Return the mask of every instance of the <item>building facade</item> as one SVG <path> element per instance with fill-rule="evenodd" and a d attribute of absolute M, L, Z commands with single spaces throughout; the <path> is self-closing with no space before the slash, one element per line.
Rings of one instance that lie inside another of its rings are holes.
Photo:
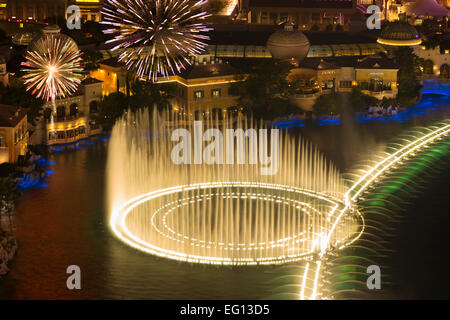
<path fill-rule="evenodd" d="M 99 110 L 99 103 L 102 97 L 102 82 L 93 78 L 87 78 L 81 82 L 79 89 L 75 95 L 62 99 L 56 100 L 56 114 L 53 110 L 52 102 L 48 102 L 44 107 L 44 115 L 40 121 L 37 132 L 34 137 L 33 143 L 43 143 L 49 145 L 68 143 L 74 142 L 79 140 L 101 132 L 101 128 L 97 125 L 93 119 Z"/>
<path fill-rule="evenodd" d="M 441 81 L 450 82 L 450 50 L 442 49 L 439 45 L 432 49 L 428 49 L 424 46 L 414 46 L 414 53 L 419 57 L 424 59 L 424 63 L 422 72 L 424 78 L 439 78 Z"/>
<path fill-rule="evenodd" d="M 209 118 L 222 120 L 226 116 L 227 112 L 232 112 L 237 104 L 237 97 L 230 94 L 230 84 L 236 81 L 236 76 L 239 72 L 227 62 L 212 57 L 208 55 L 202 55 L 192 65 L 178 75 L 169 77 L 169 82 L 175 82 L 177 86 L 175 99 L 173 105 L 173 110 L 178 112 L 184 117 L 190 119 L 198 119 Z"/>
<path fill-rule="evenodd" d="M 292 69 L 289 75 L 289 80 L 297 84 L 297 93 L 291 99 L 292 102 L 304 111 L 311 111 L 317 97 L 323 94 L 328 94 L 336 92 L 351 92 L 353 87 L 359 87 L 363 93 L 370 95 L 378 99 L 387 98 L 395 98 L 398 92 L 397 85 L 397 80 L 398 68 L 392 60 L 377 55 L 360 58 L 356 58 L 350 59 L 340 58 L 329 61 L 322 59 L 312 59 L 308 58 L 301 62 L 298 67 Z"/>
<path fill-rule="evenodd" d="M 126 89 L 127 77 L 135 77 L 135 75 L 128 71 L 123 63 L 119 62 L 117 57 L 113 57 L 102 61 L 99 64 L 99 68 L 90 72 L 91 77 L 99 80 L 103 82 L 102 93 L 103 96 L 108 95 L 115 92 L 119 92 L 126 93 Z"/>
<path fill-rule="evenodd" d="M 276 1 L 270 0 L 242 0 L 240 3 L 240 17 L 251 24 L 278 24 L 289 20 L 299 25 L 300 28 L 305 30 L 310 29 L 314 24 L 323 29 L 329 25 L 345 24 L 349 19 L 352 14 L 356 12 L 356 0 L 280 0 Z"/>
<path fill-rule="evenodd" d="M 8 162 L 13 163 L 17 162 L 19 156 L 26 154 L 28 143 L 28 133 L 27 110 L 23 108 L 9 105 L 0 105 L 0 163 Z"/>
<path fill-rule="evenodd" d="M 98 22 L 101 21 L 101 15 L 100 11 L 102 4 L 102 0 L 68 0 L 68 5 L 76 5 L 80 8 L 81 14 L 81 18 L 83 22 L 90 21 Z"/>
<path fill-rule="evenodd" d="M 41 22 L 48 18 L 57 17 L 65 17 L 66 13 L 66 9 L 68 5 L 68 0 L 38 0 L 40 1 L 32 0 L 8 0 L 5 7 L 3 19 L 33 20 L 39 22 Z"/>

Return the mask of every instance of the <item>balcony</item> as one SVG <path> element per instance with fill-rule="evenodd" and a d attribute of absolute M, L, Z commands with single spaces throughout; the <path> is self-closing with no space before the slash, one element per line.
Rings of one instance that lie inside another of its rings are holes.
<path fill-rule="evenodd" d="M 77 112 L 76 114 L 72 115 L 56 115 L 53 122 L 56 123 L 62 123 L 69 122 L 80 119 L 85 117 L 84 113 L 82 112 Z M 46 117 L 45 120 L 47 124 L 51 123 L 51 119 L 50 117 Z"/>

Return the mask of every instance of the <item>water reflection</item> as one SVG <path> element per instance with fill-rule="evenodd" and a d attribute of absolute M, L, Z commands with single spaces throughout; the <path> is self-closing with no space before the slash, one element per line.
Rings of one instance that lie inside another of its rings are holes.
<path fill-rule="evenodd" d="M 295 298 L 298 294 L 294 279 L 292 285 L 287 279 L 296 278 L 292 268 L 286 266 L 259 268 L 229 268 L 192 265 L 170 261 L 150 256 L 129 248 L 112 237 L 107 226 L 104 207 L 104 184 L 105 166 L 108 137 L 99 137 L 83 143 L 82 148 L 58 147 L 59 151 L 52 152 L 47 160 L 50 165 L 47 169 L 55 171 L 45 179 L 46 188 L 26 189 L 24 197 L 18 205 L 15 221 L 20 248 L 9 275 L 0 282 L 0 298 L 9 299 L 80 299 L 104 298 L 133 299 L 230 299 Z M 430 124 L 438 119 L 448 118 L 450 114 L 449 101 L 438 97 L 426 97 L 426 102 L 440 107 L 405 122 L 372 122 L 361 124 L 352 117 L 344 114 L 340 125 L 324 126 L 307 126 L 289 129 L 311 140 L 344 172 L 360 159 L 365 159 L 384 145 L 387 140 L 412 126 Z M 80 265 L 82 272 L 82 290 L 69 291 L 66 287 L 66 267 L 73 264 Z"/>

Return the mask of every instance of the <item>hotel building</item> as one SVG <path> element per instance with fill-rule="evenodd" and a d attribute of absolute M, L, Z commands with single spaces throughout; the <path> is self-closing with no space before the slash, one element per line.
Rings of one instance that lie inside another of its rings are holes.
<path fill-rule="evenodd" d="M 33 142 L 36 144 L 43 143 L 49 145 L 60 144 L 74 142 L 79 140 L 101 132 L 101 127 L 92 119 L 99 112 L 99 103 L 102 97 L 102 81 L 92 78 L 88 78 L 82 81 L 77 92 L 72 96 L 65 98 L 56 100 L 56 113 L 53 113 L 53 109 L 52 102 L 49 102 L 44 105 L 44 114 L 37 124 L 36 132 L 33 136 Z"/>
<path fill-rule="evenodd" d="M 240 18 L 246 20 L 251 24 L 258 24 L 275 25 L 289 20 L 299 25 L 301 29 L 306 30 L 310 29 L 314 24 L 323 29 L 328 25 L 344 24 L 349 21 L 350 16 L 356 12 L 356 0 L 280 0 L 276 1 L 270 0 L 240 0 Z"/>
<path fill-rule="evenodd" d="M 8 162 L 13 163 L 17 162 L 19 156 L 26 154 L 28 143 L 27 110 L 23 108 L 9 105 L 0 105 L 0 163 Z"/>

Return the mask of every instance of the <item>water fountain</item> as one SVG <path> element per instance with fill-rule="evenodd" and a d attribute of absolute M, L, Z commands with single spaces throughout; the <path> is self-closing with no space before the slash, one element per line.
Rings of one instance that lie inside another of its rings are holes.
<path fill-rule="evenodd" d="M 308 142 L 289 136 L 287 132 L 270 131 L 271 144 L 267 146 L 261 136 L 265 126 L 249 121 L 228 119 L 224 121 L 210 120 L 203 122 L 175 121 L 170 114 L 160 114 L 141 111 L 134 114 L 130 112 L 114 126 L 110 140 L 107 171 L 108 200 L 111 227 L 116 236 L 129 245 L 145 252 L 172 259 L 198 263 L 234 265 L 278 264 L 305 259 L 334 246 L 341 246 L 355 238 L 360 231 L 359 214 L 342 200 L 347 189 L 339 172 L 319 151 Z M 204 140 L 213 127 L 225 137 L 230 130 L 245 132 L 247 138 L 220 139 L 227 151 L 232 150 L 231 159 L 228 151 L 225 162 L 217 160 L 221 153 L 220 148 L 215 148 L 212 156 L 216 161 L 209 162 L 197 159 L 196 164 L 174 163 L 172 153 L 179 140 L 174 139 L 174 131 L 181 128 L 195 136 L 199 125 L 204 133 L 203 141 L 190 143 L 188 153 L 195 154 L 198 147 L 206 153 L 219 138 Z M 267 162 L 255 160 L 252 155 L 270 153 L 273 161 L 278 160 L 278 170 L 272 174 L 262 174 L 267 167 Z M 252 133 L 260 132 L 259 139 L 251 140 Z"/>

